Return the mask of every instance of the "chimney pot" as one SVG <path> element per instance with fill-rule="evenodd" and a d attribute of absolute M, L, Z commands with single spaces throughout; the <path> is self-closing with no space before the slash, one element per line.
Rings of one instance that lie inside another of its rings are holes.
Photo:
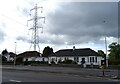
<path fill-rule="evenodd" d="M 75 50 L 75 46 L 73 46 L 73 52 Z"/>

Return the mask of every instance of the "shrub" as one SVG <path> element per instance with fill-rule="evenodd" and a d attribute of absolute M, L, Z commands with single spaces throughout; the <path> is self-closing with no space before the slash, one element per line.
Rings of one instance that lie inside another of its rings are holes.
<path fill-rule="evenodd" d="M 31 61 L 26 61 L 22 63 L 25 65 L 30 65 L 31 63 Z"/>
<path fill-rule="evenodd" d="M 76 61 L 72 61 L 72 64 L 77 64 L 77 62 Z"/>
<path fill-rule="evenodd" d="M 65 60 L 64 63 L 68 64 L 72 64 L 73 61 L 71 60 Z"/>
<path fill-rule="evenodd" d="M 23 64 L 23 58 L 22 57 L 18 57 L 16 60 L 16 64 L 19 65 L 19 64 Z"/>
<path fill-rule="evenodd" d="M 4 56 L 2 56 L 2 62 L 6 62 L 7 60 L 8 59 Z"/>
<path fill-rule="evenodd" d="M 55 64 L 54 60 L 53 62 L 52 60 L 51 64 Z"/>

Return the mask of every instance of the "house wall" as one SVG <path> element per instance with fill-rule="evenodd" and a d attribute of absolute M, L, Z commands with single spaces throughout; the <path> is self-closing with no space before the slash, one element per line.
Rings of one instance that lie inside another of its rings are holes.
<path fill-rule="evenodd" d="M 58 62 L 59 58 L 58 58 L 54 56 L 52 57 L 48 57 L 48 64 L 52 64 L 50 63 L 53 62 L 56 64 L 58 64 Z"/>
<path fill-rule="evenodd" d="M 89 56 L 85 57 L 86 56 L 82 57 L 79 57 L 79 61 L 78 64 L 81 64 L 82 58 L 85 58 L 85 64 L 88 65 L 92 65 L 90 64 L 97 65 L 101 65 L 101 63 L 102 57 L 98 56 Z"/>
<path fill-rule="evenodd" d="M 35 61 L 43 61 L 47 62 L 48 60 L 48 58 L 46 57 L 37 57 Z"/>
<path fill-rule="evenodd" d="M 76 57 L 69 57 L 63 56 L 65 57 L 61 56 L 63 57 L 57 57 L 53 56 L 55 57 L 49 57 L 48 61 L 50 62 L 48 62 L 50 65 L 53 60 L 55 63 L 56 64 L 58 64 L 58 61 L 61 60 L 62 62 L 66 60 L 66 59 L 76 61 L 77 63 L 77 64 L 81 64 L 82 58 L 86 59 L 85 60 L 85 65 L 92 65 L 90 64 L 95 65 L 101 65 L 101 63 L 102 57 L 98 56 L 78 56 L 78 58 L 76 55 Z M 77 58 L 79 59 L 75 60 L 75 58 L 77 57 Z M 90 61 L 90 59 L 91 59 L 91 60 Z"/>
<path fill-rule="evenodd" d="M 35 61 L 36 57 L 25 57 L 24 56 L 23 61 Z"/>
<path fill-rule="evenodd" d="M 7 61 L 10 61 L 10 55 L 8 54 L 3 55 L 7 58 Z"/>
<path fill-rule="evenodd" d="M 10 57 L 10 61 L 14 61 L 14 58 L 12 57 Z"/>
<path fill-rule="evenodd" d="M 47 63 L 48 59 L 47 57 L 26 57 L 22 59 L 24 60 L 22 61 L 27 61 L 25 60 L 32 61 L 46 61 Z"/>
<path fill-rule="evenodd" d="M 64 62 L 62 61 L 68 60 L 72 60 L 77 62 L 77 64 L 81 65 L 79 64 L 83 64 L 81 62 L 83 57 L 85 60 L 85 64 L 84 62 L 85 67 L 87 65 L 101 65 L 101 63 L 102 57 L 98 56 L 81 56 L 69 57 L 63 56 L 65 57 L 61 56 L 63 57 L 58 57 L 52 56 L 54 57 L 47 57 L 49 58 L 45 57 L 28 57 L 30 58 L 27 57 L 22 60 L 25 61 L 26 61 L 26 59 L 29 61 L 46 61 L 47 63 L 47 60 L 50 65 L 53 60 L 55 64 L 58 64 L 59 61 Z M 93 60 L 93 58 L 94 58 L 94 59 Z M 77 59 L 77 60 L 76 61 L 76 59 Z"/>

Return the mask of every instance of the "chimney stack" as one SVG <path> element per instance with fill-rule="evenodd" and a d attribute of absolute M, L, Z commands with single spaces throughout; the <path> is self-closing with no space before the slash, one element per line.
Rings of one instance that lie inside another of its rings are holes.
<path fill-rule="evenodd" d="M 75 50 L 75 46 L 73 46 L 73 52 Z"/>

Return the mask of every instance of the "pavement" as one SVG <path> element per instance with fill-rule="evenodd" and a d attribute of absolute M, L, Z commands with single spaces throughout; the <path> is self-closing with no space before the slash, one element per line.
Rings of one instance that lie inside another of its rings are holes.
<path fill-rule="evenodd" d="M 105 69 L 104 70 L 104 74 L 105 74 L 103 77 L 103 73 L 101 69 L 82 68 L 68 67 L 64 67 L 50 66 L 29 66 L 31 65 L 27 66 L 17 65 L 16 66 L 12 65 L 5 65 L 1 67 L 3 71 L 5 69 L 11 70 L 15 70 L 28 71 L 43 72 L 56 73 L 73 75 L 77 75 L 87 77 L 100 77 L 115 79 L 119 79 L 118 76 L 119 70 Z"/>

